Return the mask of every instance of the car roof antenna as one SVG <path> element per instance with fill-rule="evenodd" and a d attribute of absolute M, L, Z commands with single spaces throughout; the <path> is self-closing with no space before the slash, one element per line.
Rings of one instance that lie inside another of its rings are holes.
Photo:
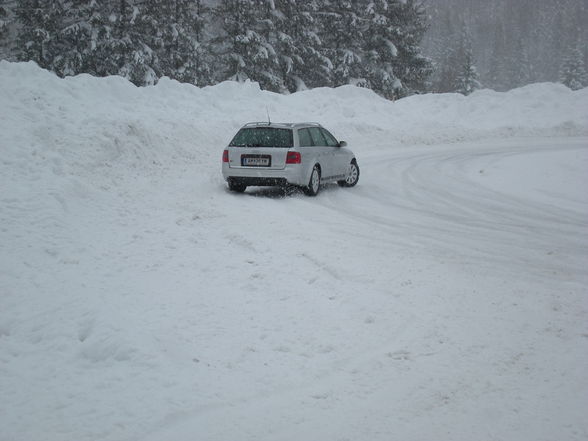
<path fill-rule="evenodd" d="M 271 122 L 268 108 L 266 105 L 266 111 L 268 119 L 268 125 L 271 125 Z"/>

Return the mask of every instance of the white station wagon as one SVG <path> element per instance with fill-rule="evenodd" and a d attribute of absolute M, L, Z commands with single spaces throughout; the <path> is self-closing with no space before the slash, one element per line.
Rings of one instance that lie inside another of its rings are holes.
<path fill-rule="evenodd" d="M 355 157 L 351 150 L 347 149 L 344 141 L 337 141 L 333 135 L 319 124 L 315 123 L 255 123 L 244 124 L 223 152 L 222 163 L 222 173 L 231 191 L 242 192 L 249 186 L 282 186 L 293 185 L 301 187 L 309 196 L 316 196 L 322 183 L 337 182 L 340 186 L 351 187 L 357 184 L 359 177 L 359 168 Z"/>

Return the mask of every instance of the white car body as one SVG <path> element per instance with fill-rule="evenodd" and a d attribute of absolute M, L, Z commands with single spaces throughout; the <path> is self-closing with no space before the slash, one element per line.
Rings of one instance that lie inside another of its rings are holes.
<path fill-rule="evenodd" d="M 292 185 L 308 188 L 312 187 L 313 170 L 319 169 L 317 188 L 314 194 L 318 191 L 318 185 L 327 182 L 338 182 L 344 186 L 354 186 L 359 176 L 359 169 L 353 152 L 345 147 L 346 143 L 337 141 L 324 127 L 316 123 L 250 123 L 243 126 L 223 153 L 222 173 L 231 190 L 242 191 L 248 186 L 283 185 Z M 350 178 L 350 164 L 355 166 L 355 175 Z M 264 141 L 260 143 L 247 143 L 252 139 Z M 271 145 L 272 141 L 279 146 Z"/>

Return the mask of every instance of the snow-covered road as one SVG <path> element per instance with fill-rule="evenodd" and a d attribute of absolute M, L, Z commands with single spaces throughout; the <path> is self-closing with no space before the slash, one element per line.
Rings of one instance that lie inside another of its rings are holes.
<path fill-rule="evenodd" d="M 376 166 L 369 174 L 358 200 L 347 199 L 363 221 L 378 223 L 393 230 L 395 237 L 409 237 L 408 246 L 412 248 L 419 245 L 444 259 L 451 258 L 481 267 L 490 266 L 512 273 L 524 267 L 526 272 L 553 277 L 555 271 L 574 271 L 581 274 L 585 267 L 588 250 L 582 237 L 586 238 L 585 190 L 588 186 L 586 147 L 586 138 L 572 139 L 526 139 L 419 148 L 411 147 L 385 155 L 385 148 L 363 163 Z M 336 201 L 337 208 L 353 213 L 351 206 L 340 207 L 347 202 Z"/>
<path fill-rule="evenodd" d="M 0 214 L 0 441 L 330 440 L 587 440 L 588 344 L 588 130 L 572 110 L 586 107 L 587 100 L 551 84 L 500 95 L 486 91 L 469 98 L 446 96 L 421 97 L 390 103 L 356 89 L 320 90 L 284 97 L 230 84 L 202 90 L 164 82 L 155 88 L 137 89 L 119 79 L 57 79 L 31 65 L 0 63 L 1 106 Z M 320 108 L 326 97 L 339 103 L 341 116 L 324 109 L 311 119 L 329 120 L 355 150 L 362 172 L 359 185 L 349 190 L 329 185 L 315 198 L 255 187 L 244 194 L 228 193 L 220 175 L 220 155 L 231 130 L 246 118 L 247 108 L 227 119 L 228 110 L 253 100 L 282 109 L 289 119 L 302 120 L 309 108 Z M 515 130 L 490 113 L 493 106 L 520 115 Z M 391 115 L 405 122 L 397 131 L 386 124 Z M 423 126 L 422 134 L 407 136 L 410 124 Z M 434 118 L 435 105 L 445 110 Z"/>
<path fill-rule="evenodd" d="M 581 317 L 586 317 L 588 199 L 583 191 L 588 154 L 587 138 L 507 140 L 489 143 L 407 148 L 387 154 L 377 148 L 362 163 L 362 185 L 348 191 L 332 186 L 315 199 L 258 189 L 244 195 L 219 194 L 214 198 L 241 213 L 235 230 L 228 215 L 229 254 L 242 257 L 241 247 L 247 248 L 248 259 L 225 262 L 226 276 L 243 289 L 229 303 L 242 314 L 238 328 L 244 334 L 240 358 L 226 372 L 230 384 L 238 384 L 216 408 L 189 412 L 148 439 L 216 439 L 505 439 L 582 439 L 586 434 L 584 420 L 586 382 L 582 373 L 586 366 L 586 329 Z M 504 185 L 514 174 L 538 177 L 511 190 Z M 251 386 L 249 393 L 232 395 Z"/>

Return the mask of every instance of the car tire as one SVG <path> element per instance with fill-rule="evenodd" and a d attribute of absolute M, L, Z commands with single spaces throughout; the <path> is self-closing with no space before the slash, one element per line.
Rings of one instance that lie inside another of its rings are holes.
<path fill-rule="evenodd" d="M 355 159 L 350 163 L 345 180 L 338 181 L 338 184 L 343 187 L 352 187 L 356 185 L 359 179 L 360 172 L 359 167 Z"/>
<path fill-rule="evenodd" d="M 314 167 L 311 174 L 308 186 L 304 188 L 305 193 L 309 196 L 316 196 L 320 189 L 321 175 L 320 168 L 317 163 Z"/>
<path fill-rule="evenodd" d="M 229 180 L 228 183 L 229 190 L 233 192 L 243 193 L 246 189 L 248 187 L 244 184 L 237 182 L 233 180 Z"/>

